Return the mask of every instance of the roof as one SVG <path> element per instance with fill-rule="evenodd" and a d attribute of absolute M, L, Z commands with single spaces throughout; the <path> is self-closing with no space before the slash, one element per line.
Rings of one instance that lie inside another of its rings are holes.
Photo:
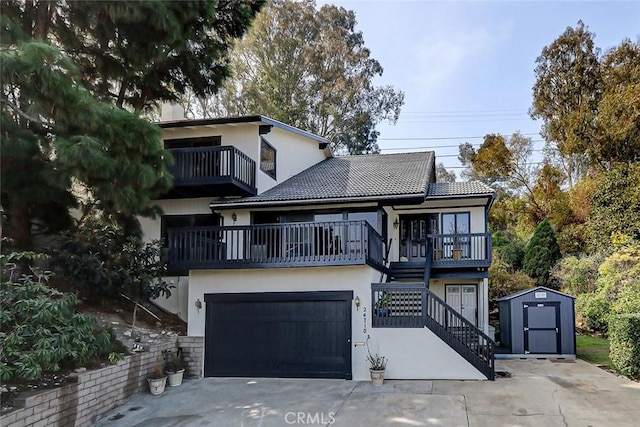
<path fill-rule="evenodd" d="M 312 139 L 324 144 L 329 144 L 328 139 L 286 124 L 262 115 L 252 115 L 248 116 L 240 116 L 205 119 L 184 119 L 157 123 L 158 126 L 164 129 L 187 127 L 207 126 L 218 125 L 229 125 L 245 123 L 260 123 L 272 126 Z"/>
<path fill-rule="evenodd" d="M 505 301 L 510 300 L 523 295 L 533 292 L 542 291 L 554 293 L 560 295 L 574 299 L 576 299 L 576 297 L 542 286 L 537 287 L 523 290 L 501 298 L 497 301 Z"/>
<path fill-rule="evenodd" d="M 428 198 L 435 197 L 469 196 L 470 195 L 492 195 L 496 192 L 494 189 L 479 181 L 473 181 L 469 182 L 438 183 L 430 184 L 427 195 Z"/>
<path fill-rule="evenodd" d="M 382 155 L 360 155 L 329 158 L 301 172 L 260 195 L 221 203 L 212 203 L 210 208 L 225 209 L 223 208 L 274 205 L 298 204 L 303 201 L 309 203 L 321 203 L 353 201 L 369 201 L 389 199 L 411 198 L 424 200 L 433 171 L 435 159 L 433 152 L 418 152 Z"/>

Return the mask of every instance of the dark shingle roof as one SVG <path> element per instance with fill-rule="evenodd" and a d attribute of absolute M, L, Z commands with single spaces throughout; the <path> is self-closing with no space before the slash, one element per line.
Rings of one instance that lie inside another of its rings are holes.
<path fill-rule="evenodd" d="M 420 152 L 383 155 L 364 155 L 329 158 L 301 172 L 260 195 L 223 203 L 212 203 L 211 206 L 219 208 L 291 201 L 318 200 L 361 200 L 382 199 L 392 197 L 425 197 L 434 162 L 434 152 Z"/>
<path fill-rule="evenodd" d="M 486 195 L 493 194 L 495 191 L 490 187 L 478 181 L 473 181 L 469 182 L 439 183 L 432 183 L 429 187 L 427 197 L 465 196 L 470 195 Z"/>

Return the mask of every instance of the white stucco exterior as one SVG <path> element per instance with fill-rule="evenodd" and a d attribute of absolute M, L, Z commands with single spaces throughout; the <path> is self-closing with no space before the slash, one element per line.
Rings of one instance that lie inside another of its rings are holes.
<path fill-rule="evenodd" d="M 352 306 L 352 371 L 354 380 L 369 380 L 366 342 L 368 337 L 371 350 L 390 358 L 385 377 L 391 379 L 485 379 L 483 375 L 426 328 L 371 328 L 371 283 L 379 281 L 380 273 L 367 266 L 344 266 L 340 267 L 289 268 L 242 270 L 205 270 L 191 271 L 189 279 L 190 286 L 189 299 L 188 336 L 204 336 L 206 308 L 203 296 L 208 293 L 324 291 L 349 290 L 361 301 L 360 307 Z M 195 303 L 199 300 L 203 307 L 198 310 Z"/>

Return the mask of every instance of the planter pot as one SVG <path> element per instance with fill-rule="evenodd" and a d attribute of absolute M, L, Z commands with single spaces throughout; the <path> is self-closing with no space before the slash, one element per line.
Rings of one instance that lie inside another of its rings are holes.
<path fill-rule="evenodd" d="M 460 260 L 462 257 L 462 250 L 460 249 L 454 249 L 453 252 L 453 259 L 456 260 Z"/>
<path fill-rule="evenodd" d="M 385 309 L 379 308 L 374 310 L 376 311 L 375 312 L 376 316 L 381 317 L 388 317 L 390 314 L 390 309 L 386 308 Z"/>
<path fill-rule="evenodd" d="M 166 383 L 167 379 L 166 375 L 165 377 L 160 378 L 156 379 L 148 379 L 149 388 L 152 395 L 158 395 L 162 394 L 165 390 Z"/>
<path fill-rule="evenodd" d="M 181 385 L 183 380 L 183 375 L 186 369 L 182 369 L 175 372 L 167 372 L 168 378 L 168 382 L 169 386 L 173 387 Z"/>
<path fill-rule="evenodd" d="M 434 260 L 441 260 L 443 257 L 443 251 L 440 249 L 436 249 L 434 252 Z"/>
<path fill-rule="evenodd" d="M 381 386 L 383 383 L 385 370 L 378 370 L 370 369 L 370 374 L 372 385 L 377 386 Z"/>

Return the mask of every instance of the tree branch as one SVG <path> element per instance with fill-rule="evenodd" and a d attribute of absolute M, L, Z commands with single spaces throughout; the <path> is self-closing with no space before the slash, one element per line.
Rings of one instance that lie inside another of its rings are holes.
<path fill-rule="evenodd" d="M 4 99 L 0 99 L 0 103 L 2 103 L 8 106 L 16 112 L 20 116 L 29 122 L 33 122 L 39 125 L 48 130 L 51 130 L 51 127 L 49 123 L 46 123 L 29 115 L 23 111 L 16 105 L 8 100 Z"/>

